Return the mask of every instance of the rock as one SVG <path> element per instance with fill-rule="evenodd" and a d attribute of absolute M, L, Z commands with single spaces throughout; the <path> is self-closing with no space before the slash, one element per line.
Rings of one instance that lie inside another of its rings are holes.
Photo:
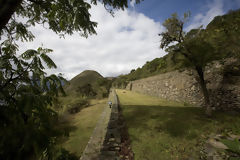
<path fill-rule="evenodd" d="M 213 156 L 209 156 L 208 158 L 207 156 L 207 160 L 213 160 Z"/>
<path fill-rule="evenodd" d="M 115 138 L 109 138 L 109 142 L 111 142 L 115 141 Z"/>
<path fill-rule="evenodd" d="M 194 84 L 191 88 L 192 92 L 193 91 L 195 90 L 195 86 Z"/>
<path fill-rule="evenodd" d="M 219 157 L 221 156 L 216 155 L 214 157 L 213 155 L 213 160 L 223 160 L 223 158 Z"/>
<path fill-rule="evenodd" d="M 165 86 L 168 87 L 168 82 L 167 83 L 166 81 Z"/>
<path fill-rule="evenodd" d="M 119 146 L 119 144 L 115 143 L 112 145 L 116 147 L 117 146 Z"/>
<path fill-rule="evenodd" d="M 120 149 L 120 147 L 115 147 L 115 150 L 119 151 Z"/>
<path fill-rule="evenodd" d="M 214 139 L 219 141 L 220 140 L 227 137 L 222 136 L 224 135 L 219 134 L 215 136 L 214 135 Z M 216 125 L 217 125 L 217 124 L 216 123 Z"/>
<path fill-rule="evenodd" d="M 208 157 L 209 157 L 213 156 L 216 151 L 216 149 L 211 145 L 207 143 L 205 147 L 205 150 L 204 151 Z"/>
<path fill-rule="evenodd" d="M 230 137 L 234 139 L 240 140 L 240 135 L 229 134 L 229 138 Z"/>
<path fill-rule="evenodd" d="M 207 143 L 218 149 L 228 149 L 228 147 L 222 143 L 218 141 L 215 141 L 217 140 L 210 138 L 212 139 L 209 139 Z"/>

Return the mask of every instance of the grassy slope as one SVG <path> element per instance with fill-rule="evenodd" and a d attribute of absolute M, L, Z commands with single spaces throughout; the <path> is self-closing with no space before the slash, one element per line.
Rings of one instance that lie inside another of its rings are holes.
<path fill-rule="evenodd" d="M 80 157 L 86 146 L 87 142 L 88 142 L 90 137 L 103 110 L 103 109 L 106 105 L 106 99 L 103 100 L 95 100 L 91 101 L 92 106 L 83 109 L 78 113 L 71 115 L 66 115 L 62 117 L 63 123 L 62 121 L 61 127 L 66 129 L 70 129 L 70 133 L 68 138 L 62 139 L 62 142 L 58 145 L 61 146 L 72 153 L 76 154 L 79 158 Z"/>
<path fill-rule="evenodd" d="M 124 117 L 128 127 L 128 131 L 130 136 L 132 148 L 135 154 L 135 160 L 159 160 L 174 159 L 172 160 L 181 159 L 188 159 L 190 156 L 194 159 L 199 159 L 201 147 L 204 141 L 208 135 L 231 131 L 236 134 L 240 132 L 240 115 L 230 115 L 226 113 L 216 113 L 212 119 L 208 119 L 206 118 L 202 109 L 197 107 L 186 107 L 182 104 L 160 100 L 152 97 L 146 96 L 129 91 L 117 90 Z"/>
<path fill-rule="evenodd" d="M 95 87 L 97 80 L 102 79 L 104 78 L 98 73 L 98 72 L 90 70 L 86 70 L 84 71 L 73 78 L 68 82 L 70 83 L 65 86 L 64 87 L 65 91 L 69 94 L 74 94 L 76 92 L 77 88 L 87 84 L 92 84 L 93 87 Z"/>
<path fill-rule="evenodd" d="M 97 72 L 92 70 L 85 70 L 70 80 L 69 83 L 64 86 L 64 89 L 67 94 L 67 95 L 75 97 L 79 96 L 79 93 L 78 88 L 83 86 L 87 84 L 91 84 L 92 88 L 97 94 L 96 98 L 103 98 L 103 93 L 107 93 L 107 89 L 105 88 L 108 86 L 102 85 L 104 86 L 99 86 L 98 81 L 105 80 L 107 79 L 105 78 Z"/>

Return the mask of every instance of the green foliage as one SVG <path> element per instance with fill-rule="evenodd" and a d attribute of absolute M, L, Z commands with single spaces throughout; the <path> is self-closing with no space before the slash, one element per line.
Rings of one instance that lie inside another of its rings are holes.
<path fill-rule="evenodd" d="M 113 81 L 112 85 L 117 88 L 125 88 L 127 85 L 129 81 L 128 80 L 126 76 L 122 75 L 118 77 Z"/>
<path fill-rule="evenodd" d="M 184 55 L 185 59 L 183 59 L 185 62 L 186 66 L 191 66 L 196 67 L 194 66 L 199 66 L 203 68 L 210 62 L 211 62 L 220 58 L 216 52 L 212 44 L 207 41 L 206 41 L 205 37 L 207 36 L 202 29 L 193 29 L 187 33 L 183 42 L 175 47 L 179 47 L 178 49 L 179 53 Z M 173 51 L 174 52 L 177 50 Z"/>
<path fill-rule="evenodd" d="M 240 31 L 240 17 L 239 19 L 240 14 L 240 10 L 238 9 L 239 10 L 231 11 L 225 15 L 215 17 L 208 25 L 206 29 L 206 30 L 210 36 L 208 37 L 217 50 L 219 54 L 226 54 L 229 56 L 234 56 L 239 58 L 240 56 L 240 47 L 239 49 L 240 43 L 240 37 L 239 39 Z"/>
<path fill-rule="evenodd" d="M 57 120 L 57 114 L 48 106 L 52 104 L 54 97 L 58 96 L 58 93 L 65 94 L 62 87 L 61 83 L 64 78 L 54 75 L 47 76 L 44 71 L 45 67 L 42 63 L 47 63 L 49 68 L 56 66 L 50 58 L 42 58 L 43 56 L 47 57 L 47 55 L 51 50 L 40 48 L 36 50 L 28 50 L 17 57 L 16 54 L 17 46 L 6 39 L 1 45 L 0 68 L 0 116 L 0 134 L 1 138 L 0 147 L 0 159 L 28 159 L 31 157 L 39 157 L 44 150 L 48 155 L 49 153 L 51 144 L 55 142 L 54 138 L 58 133 L 54 126 Z"/>
<path fill-rule="evenodd" d="M 95 30 L 97 23 L 91 20 L 91 16 L 89 11 L 93 5 L 97 5 L 98 3 L 102 3 L 109 12 L 113 14 L 115 9 L 121 9 L 123 10 L 128 7 L 128 0 L 110 0 L 93 0 L 89 1 L 79 0 L 58 0 L 54 1 L 48 0 L 44 1 L 40 0 L 16 0 L 12 1 L 8 0 L 1 4 L 0 15 L 1 24 L 0 22 L 0 31 L 4 30 L 8 30 L 10 28 L 16 28 L 13 26 L 17 26 L 17 34 L 19 34 L 21 38 L 26 39 L 25 35 L 27 26 L 34 26 L 37 24 L 48 24 L 44 25 L 58 34 L 63 35 L 68 34 L 72 35 L 75 31 L 86 37 L 90 34 L 96 34 Z M 26 24 L 18 23 L 15 15 L 26 19 Z M 136 4 L 140 2 L 140 0 L 136 0 Z"/>
<path fill-rule="evenodd" d="M 157 58 L 151 61 L 152 62 L 148 62 L 142 67 L 146 67 L 147 70 L 151 73 L 161 70 L 165 68 L 166 68 L 167 65 L 166 58 Z"/>
<path fill-rule="evenodd" d="M 84 96 L 88 97 L 92 97 L 96 96 L 97 93 L 94 91 L 91 84 L 86 84 L 86 85 L 79 87 L 78 86 L 77 92 L 81 94 L 80 95 L 84 97 Z"/>
<path fill-rule="evenodd" d="M 113 81 L 106 78 L 102 79 L 97 80 L 97 84 L 101 87 L 106 89 L 106 91 L 107 92 L 103 93 L 104 94 L 103 97 L 107 97 L 109 93 L 112 86 L 112 83 Z"/>
<path fill-rule="evenodd" d="M 90 70 L 85 70 L 87 71 L 84 71 L 70 80 L 68 84 L 65 86 L 64 87 L 67 93 L 70 94 L 75 94 L 73 93 L 78 91 L 77 90 L 78 88 L 88 84 L 91 84 L 94 89 L 95 89 L 95 85 L 99 79 L 103 79 L 103 78 L 98 72 Z"/>
<path fill-rule="evenodd" d="M 78 160 L 79 158 L 73 154 L 69 153 L 67 150 L 63 149 L 62 148 L 58 154 L 60 155 L 55 159 L 58 160 Z"/>
<path fill-rule="evenodd" d="M 88 100 L 85 98 L 80 98 L 78 99 L 73 102 L 67 104 L 67 108 L 66 108 L 68 112 L 69 113 L 73 114 L 77 113 L 83 108 L 88 105 Z"/>
<path fill-rule="evenodd" d="M 176 55 L 176 56 L 174 60 L 173 58 L 173 54 L 171 53 L 170 53 L 165 56 L 160 58 L 156 58 L 153 60 L 149 62 L 146 62 L 142 67 L 135 70 L 133 70 L 128 74 L 120 76 L 116 79 L 114 80 L 113 85 L 114 86 L 118 88 L 120 88 L 127 85 L 129 81 L 131 81 L 147 77 L 152 76 L 163 73 L 168 72 L 185 67 L 182 61 L 176 61 L 175 59 L 180 59 L 183 57 L 180 55 Z"/>
<path fill-rule="evenodd" d="M 108 96 L 109 90 L 111 88 L 112 80 L 108 80 L 108 79 L 101 76 L 98 72 L 90 70 L 85 70 L 87 71 L 84 71 L 70 80 L 68 84 L 64 86 L 65 90 L 66 90 L 67 94 L 71 95 L 75 95 L 76 94 L 82 96 L 92 97 L 103 98 L 107 96 Z"/>
<path fill-rule="evenodd" d="M 231 152 L 238 154 L 240 157 L 240 142 L 237 140 L 235 140 L 231 141 L 233 140 L 222 139 L 221 142 L 226 145 L 229 149 L 227 149 Z"/>
<path fill-rule="evenodd" d="M 163 48 L 169 46 L 169 44 L 175 41 L 181 43 L 183 40 L 185 33 L 183 30 L 183 26 L 185 22 L 187 22 L 190 16 L 190 12 L 184 14 L 184 18 L 182 19 L 180 19 L 176 13 L 172 14 L 171 18 L 166 19 L 163 24 L 167 31 L 165 32 L 160 33 L 159 36 L 162 36 L 161 44 L 161 48 Z"/>
<path fill-rule="evenodd" d="M 182 54 L 184 58 L 185 59 L 182 59 L 186 65 L 187 66 L 193 66 L 193 68 L 198 67 L 205 68 L 206 64 L 218 58 L 218 54 L 215 53 L 215 49 L 208 39 L 205 38 L 208 37 L 208 33 L 203 29 L 201 29 L 201 27 L 197 29 L 193 29 L 187 33 L 186 34 L 183 30 L 184 24 L 189 15 L 189 14 L 184 15 L 183 21 L 176 15 L 178 14 L 173 14 L 172 17 L 165 20 L 164 25 L 166 29 L 167 30 L 159 35 L 162 36 L 161 44 L 161 48 L 166 48 L 166 51 L 169 52 L 173 53 L 174 59 L 176 54 Z M 177 44 L 171 45 L 169 44 L 176 42 L 175 43 Z"/>

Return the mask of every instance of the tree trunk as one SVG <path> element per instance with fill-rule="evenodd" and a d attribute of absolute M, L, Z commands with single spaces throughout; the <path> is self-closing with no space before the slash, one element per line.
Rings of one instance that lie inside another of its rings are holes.
<path fill-rule="evenodd" d="M 207 116 L 211 117 L 212 115 L 212 109 L 210 105 L 209 95 L 206 85 L 204 77 L 204 75 L 202 67 L 197 66 L 195 67 L 199 77 L 200 83 L 200 84 L 204 98 L 206 111 L 205 112 Z"/>
<path fill-rule="evenodd" d="M 21 3 L 24 0 L 1 0 L 0 3 L 0 30 L 1 32 L 6 25 L 14 13 L 17 9 L 17 8 Z"/>

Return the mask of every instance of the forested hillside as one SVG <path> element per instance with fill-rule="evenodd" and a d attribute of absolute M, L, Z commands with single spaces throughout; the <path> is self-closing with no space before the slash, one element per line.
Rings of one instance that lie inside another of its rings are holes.
<path fill-rule="evenodd" d="M 206 35 L 211 35 L 211 40 L 214 51 L 215 57 L 211 60 L 218 60 L 230 57 L 235 57 L 239 58 L 239 45 L 240 39 L 237 28 L 240 23 L 240 9 L 235 11 L 230 11 L 225 15 L 216 17 L 209 23 L 204 31 L 207 33 Z M 184 61 L 184 56 L 180 54 L 173 53 L 171 50 L 167 50 L 168 54 L 160 58 L 156 58 L 150 62 L 146 62 L 141 68 L 134 69 L 128 74 L 119 76 L 114 82 L 113 85 L 116 87 L 125 87 L 129 81 L 131 81 L 163 73 L 169 72 L 175 70 L 180 70 L 189 67 L 189 64 Z M 205 39 L 210 39 L 206 36 Z"/>

